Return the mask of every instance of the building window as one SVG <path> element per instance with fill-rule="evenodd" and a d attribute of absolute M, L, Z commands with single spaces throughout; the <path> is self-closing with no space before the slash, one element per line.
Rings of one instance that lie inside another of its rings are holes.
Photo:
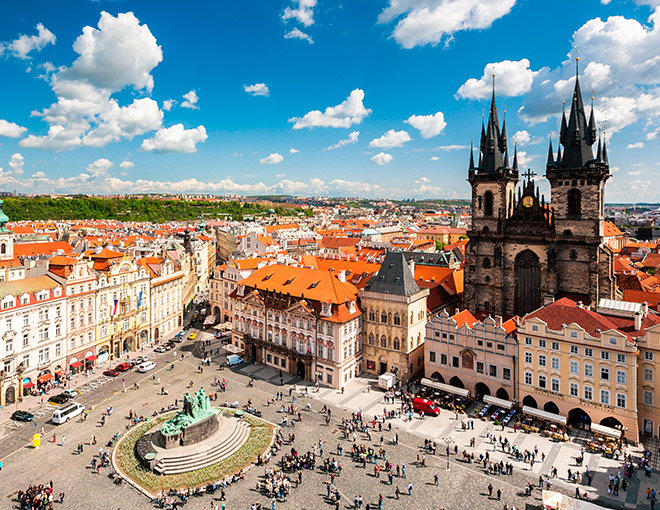
<path fill-rule="evenodd" d="M 560 359 L 557 357 L 552 357 L 551 360 L 551 368 L 555 370 L 559 370 L 560 368 Z"/>
<path fill-rule="evenodd" d="M 617 363 L 620 363 L 625 364 L 627 361 L 627 356 L 624 354 L 617 353 L 616 357 L 617 359 Z"/>
<path fill-rule="evenodd" d="M 486 191 L 484 195 L 484 215 L 487 216 L 493 216 L 493 193 L 490 191 Z"/>
<path fill-rule="evenodd" d="M 525 352 L 524 355 L 524 359 L 525 363 L 530 364 L 533 362 L 532 359 L 532 353 L 530 352 Z"/>
<path fill-rule="evenodd" d="M 616 403 L 617 407 L 624 408 L 626 408 L 626 402 L 627 398 L 626 394 L 617 393 L 616 396 Z"/>
<path fill-rule="evenodd" d="M 593 388 L 589 386 L 585 386 L 584 389 L 584 399 L 587 400 L 592 401 L 593 399 Z"/>
<path fill-rule="evenodd" d="M 382 312 L 381 315 L 381 323 L 387 323 L 387 314 L 384 312 Z"/>
<path fill-rule="evenodd" d="M 393 318 L 393 321 L 394 325 L 400 325 L 401 322 L 400 317 L 398 314 L 395 314 Z"/>
<path fill-rule="evenodd" d="M 541 367 L 546 367 L 547 365 L 547 359 L 546 355 L 540 354 L 538 356 L 538 365 Z"/>
<path fill-rule="evenodd" d="M 585 347 L 584 350 L 584 356 L 587 357 L 593 357 L 593 350 L 594 349 Z"/>
<path fill-rule="evenodd" d="M 502 370 L 502 378 L 505 380 L 510 381 L 511 379 L 511 369 L 506 367 L 505 366 Z"/>
<path fill-rule="evenodd" d="M 644 390 L 643 395 L 643 401 L 645 405 L 652 406 L 654 401 L 654 396 L 653 392 L 648 390 Z"/>
<path fill-rule="evenodd" d="M 382 348 L 386 348 L 387 346 L 387 340 L 385 336 L 382 336 L 380 342 L 381 349 Z"/>
<path fill-rule="evenodd" d="M 448 363 L 448 359 L 447 354 L 441 354 L 440 357 L 440 364 L 445 365 L 449 364 Z"/>
<path fill-rule="evenodd" d="M 485 366 L 483 362 L 477 361 L 476 368 L 477 373 L 483 374 L 484 372 L 484 368 Z"/>
<path fill-rule="evenodd" d="M 546 348 L 547 344 L 545 339 L 539 339 L 538 342 L 538 346 L 541 348 Z"/>
<path fill-rule="evenodd" d="M 645 381 L 653 381 L 654 379 L 654 372 L 652 368 L 644 368 L 643 377 Z"/>
<path fill-rule="evenodd" d="M 578 338 L 578 334 L 577 331 L 570 331 L 570 337 L 576 339 L 574 338 Z"/>
<path fill-rule="evenodd" d="M 525 372 L 524 376 L 524 380 L 526 385 L 532 385 L 533 376 L 531 372 Z"/>
<path fill-rule="evenodd" d="M 584 376 L 592 378 L 593 376 L 593 365 L 589 364 L 585 364 L 584 367 Z"/>
<path fill-rule="evenodd" d="M 370 321 L 375 321 L 375 314 L 373 310 L 369 310 L 368 317 Z"/>
<path fill-rule="evenodd" d="M 459 361 L 459 357 L 457 356 L 452 356 L 452 366 L 457 368 L 460 366 Z"/>
<path fill-rule="evenodd" d="M 436 361 L 436 354 L 434 351 L 430 351 L 429 354 L 429 360 L 431 363 L 435 363 Z"/>
<path fill-rule="evenodd" d="M 561 350 L 560 349 L 560 345 L 559 342 L 557 342 L 553 341 L 552 343 L 551 341 L 551 349 L 557 351 Z"/>
<path fill-rule="evenodd" d="M 653 361 L 654 359 L 654 353 L 649 351 L 645 351 L 644 354 L 644 359 L 649 361 Z"/>
<path fill-rule="evenodd" d="M 601 351 L 600 353 L 602 361 L 603 360 L 610 360 L 610 352 L 608 351 Z"/>
<path fill-rule="evenodd" d="M 579 388 L 578 384 L 574 382 L 570 382 L 569 385 L 569 392 L 570 396 L 574 397 L 578 397 L 579 393 Z"/>
<path fill-rule="evenodd" d="M 610 378 L 610 371 L 608 367 L 601 367 L 600 370 L 600 379 L 603 380 L 609 380 Z"/>
<path fill-rule="evenodd" d="M 5 346 L 5 353 L 9 354 L 13 352 L 13 340 L 12 338 L 8 338 L 6 341 Z"/>
<path fill-rule="evenodd" d="M 492 377 L 497 377 L 497 366 L 495 365 L 489 365 L 489 375 Z"/>
<path fill-rule="evenodd" d="M 618 370 L 616 372 L 616 380 L 617 384 L 626 384 L 627 382 L 627 375 L 626 371 Z"/>
<path fill-rule="evenodd" d="M 581 192 L 577 189 L 574 188 L 569 191 L 567 195 L 568 209 L 568 216 L 580 216 L 581 212 Z"/>
<path fill-rule="evenodd" d="M 59 343 L 55 345 L 55 356 L 58 357 L 61 355 L 61 344 Z"/>
<path fill-rule="evenodd" d="M 609 343 L 613 345 L 616 345 L 618 340 L 617 339 L 616 337 L 609 337 Z"/>
<path fill-rule="evenodd" d="M 369 345 L 375 345 L 374 336 L 371 332 L 368 337 L 368 341 Z"/>
<path fill-rule="evenodd" d="M 571 345 L 570 348 L 570 353 L 573 354 L 578 354 L 579 352 L 579 347 L 575 345 Z"/>
<path fill-rule="evenodd" d="M 610 394 L 609 390 L 601 389 L 600 392 L 600 401 L 602 404 L 609 405 L 610 401 Z"/>
<path fill-rule="evenodd" d="M 575 374 L 579 374 L 579 362 L 571 360 L 569 363 L 569 369 L 570 373 Z"/>
<path fill-rule="evenodd" d="M 396 350 L 400 350 L 400 342 L 398 338 L 394 338 L 393 343 L 393 349 Z"/>
<path fill-rule="evenodd" d="M 544 389 L 547 387 L 547 383 L 546 376 L 542 374 L 539 374 L 538 377 L 538 387 L 542 389 Z"/>
<path fill-rule="evenodd" d="M 27 347 L 29 344 L 29 335 L 30 334 L 26 333 L 24 334 L 23 335 L 23 347 Z"/>
<path fill-rule="evenodd" d="M 559 379 L 555 378 L 552 378 L 551 381 L 551 391 L 559 393 L 560 391 L 560 383 Z"/>
<path fill-rule="evenodd" d="M 534 330 L 535 332 L 539 331 L 539 329 L 538 325 L 534 324 L 533 324 L 531 328 L 533 332 Z"/>
<path fill-rule="evenodd" d="M 531 337 L 525 337 L 524 339 L 525 345 L 533 345 L 533 341 Z"/>

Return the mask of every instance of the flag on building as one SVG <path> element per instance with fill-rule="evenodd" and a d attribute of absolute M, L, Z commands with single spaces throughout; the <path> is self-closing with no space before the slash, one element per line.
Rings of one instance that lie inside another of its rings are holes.
<path fill-rule="evenodd" d="M 143 293 L 143 291 L 140 291 L 138 299 L 138 309 L 141 305 Z"/>
<path fill-rule="evenodd" d="M 112 316 L 113 316 L 117 314 L 118 306 L 119 301 L 116 298 L 114 301 L 114 304 L 112 312 Z"/>

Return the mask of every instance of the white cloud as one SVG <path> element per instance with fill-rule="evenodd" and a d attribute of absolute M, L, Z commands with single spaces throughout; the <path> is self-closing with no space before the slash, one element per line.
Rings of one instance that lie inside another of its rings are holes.
<path fill-rule="evenodd" d="M 181 107 L 192 109 L 200 109 L 197 105 L 199 98 L 195 90 L 192 90 L 182 96 L 185 100 L 181 103 Z"/>
<path fill-rule="evenodd" d="M 314 24 L 313 15 L 313 10 L 316 4 L 317 0 L 293 0 L 293 2 L 298 4 L 297 8 L 287 7 L 286 8 L 282 17 L 285 22 L 290 19 L 294 19 L 306 27 L 308 27 Z"/>
<path fill-rule="evenodd" d="M 410 136 L 407 131 L 403 130 L 399 131 L 395 131 L 394 129 L 391 129 L 380 137 L 372 140 L 369 144 L 369 147 L 376 148 L 383 148 L 388 149 L 402 146 L 406 143 L 411 140 Z"/>
<path fill-rule="evenodd" d="M 295 154 L 301 152 L 297 149 L 293 148 L 292 147 L 289 151 L 290 154 Z"/>
<path fill-rule="evenodd" d="M 65 72 L 67 79 L 83 80 L 102 88 L 119 90 L 127 86 L 151 91 L 153 87 L 153 78 L 150 73 L 162 60 L 162 50 L 146 24 L 142 25 L 132 12 L 118 14 L 116 18 L 104 11 L 98 24 L 98 30 L 89 26 L 83 27 L 83 34 L 76 39 L 73 50 L 80 55 L 69 70 Z"/>
<path fill-rule="evenodd" d="M 278 164 L 283 161 L 284 157 L 281 154 L 277 153 L 272 153 L 266 157 L 260 159 L 259 162 L 261 164 L 265 164 L 269 165 L 274 164 Z"/>
<path fill-rule="evenodd" d="M 1 119 L 0 120 L 0 136 L 8 137 L 13 138 L 17 138 L 23 135 L 27 130 L 27 128 L 18 125 L 18 124 Z"/>
<path fill-rule="evenodd" d="M 318 127 L 324 127 L 347 128 L 355 124 L 360 124 L 373 110 L 365 108 L 363 102 L 365 94 L 363 90 L 355 88 L 343 102 L 336 106 L 332 107 L 327 107 L 324 112 L 317 110 L 310 111 L 301 118 L 295 117 L 289 119 L 289 122 L 294 123 L 293 129 L 298 129 Z"/>
<path fill-rule="evenodd" d="M 189 129 L 185 129 L 182 124 L 176 124 L 168 128 L 160 128 L 153 137 L 142 141 L 141 150 L 146 151 L 152 151 L 162 153 L 172 152 L 193 153 L 197 151 L 197 144 L 205 141 L 208 137 L 205 127 L 201 125 L 196 128 Z"/>
<path fill-rule="evenodd" d="M 234 152 L 232 155 L 232 157 L 242 157 L 243 155 L 243 154 L 238 152 Z"/>
<path fill-rule="evenodd" d="M 285 174 L 283 173 L 279 174 L 275 174 L 277 175 L 274 177 L 278 178 L 282 178 L 285 177 Z"/>
<path fill-rule="evenodd" d="M 35 172 L 32 176 L 32 179 L 42 179 L 46 177 L 46 174 L 42 171 L 37 171 L 39 172 Z"/>
<path fill-rule="evenodd" d="M 519 145 L 525 145 L 530 143 L 531 141 L 531 136 L 529 132 L 525 130 L 520 130 L 522 131 L 518 131 L 511 137 L 512 141 L 516 142 Z"/>
<path fill-rule="evenodd" d="M 123 169 L 121 170 L 126 170 L 130 169 L 134 167 L 134 163 L 132 161 L 126 160 L 119 164 L 119 168 Z"/>
<path fill-rule="evenodd" d="M 453 33 L 464 30 L 481 29 L 489 28 L 493 22 L 509 13 L 517 0 L 388 0 L 389 5 L 380 15 L 378 19 L 379 23 L 388 23 L 398 19 L 393 35 L 394 39 L 403 47 L 408 49 L 429 44 L 435 45 L 442 41 L 449 42 Z"/>
<path fill-rule="evenodd" d="M 163 104 L 162 109 L 165 111 L 170 111 L 177 103 L 177 101 L 173 99 L 168 99 L 163 101 Z"/>
<path fill-rule="evenodd" d="M 443 112 L 438 112 L 432 115 L 411 115 L 405 122 L 416 128 L 425 139 L 439 135 L 443 131 L 447 124 L 444 118 Z"/>
<path fill-rule="evenodd" d="M 22 175 L 24 166 L 24 158 L 20 153 L 16 153 L 11 156 L 9 163 L 9 167 L 11 168 L 11 172 L 15 175 Z"/>
<path fill-rule="evenodd" d="M 113 166 L 113 162 L 112 162 L 106 158 L 101 158 L 86 166 L 86 170 L 87 174 L 93 178 L 101 177 L 106 175 L 109 169 Z"/>
<path fill-rule="evenodd" d="M 451 144 L 453 145 L 447 145 L 439 146 L 433 149 L 434 150 L 440 150 L 448 152 L 451 151 L 462 150 L 467 149 L 470 147 L 466 145 Z"/>
<path fill-rule="evenodd" d="M 630 176 L 637 176 L 642 174 L 642 171 L 638 171 L 640 170 L 636 171 L 629 171 L 626 173 Z"/>
<path fill-rule="evenodd" d="M 265 97 L 269 96 L 269 90 L 268 86 L 264 83 L 256 83 L 252 85 L 243 85 L 244 91 L 254 96 L 265 96 Z"/>
<path fill-rule="evenodd" d="M 371 160 L 373 162 L 380 166 L 385 165 L 389 163 L 393 160 L 393 156 L 390 154 L 382 152 L 380 152 L 372 157 Z"/>
<path fill-rule="evenodd" d="M 432 161 L 436 161 L 440 159 L 438 156 L 433 156 L 429 159 Z"/>
<path fill-rule="evenodd" d="M 415 180 L 414 179 L 414 183 L 419 184 L 425 184 L 430 183 L 430 179 L 426 177 L 420 177 L 419 179 Z"/>
<path fill-rule="evenodd" d="M 323 151 L 330 151 L 347 145 L 356 143 L 358 140 L 360 132 L 358 131 L 354 131 L 350 133 L 346 139 L 339 140 L 336 144 L 324 148 Z"/>
<path fill-rule="evenodd" d="M 530 69 L 530 61 L 525 58 L 518 61 L 505 60 L 500 62 L 490 63 L 485 66 L 483 75 L 480 79 L 471 78 L 466 81 L 458 90 L 456 94 L 457 98 L 478 99 L 483 99 L 488 98 L 492 95 L 493 79 L 493 74 L 495 74 L 495 87 L 497 96 L 519 96 L 527 93 L 531 88 L 536 73 Z"/>
<path fill-rule="evenodd" d="M 297 28 L 293 28 L 293 29 L 283 35 L 285 39 L 295 39 L 306 40 L 309 44 L 313 44 L 314 42 L 311 36 L 304 32 L 303 32 Z"/>
<path fill-rule="evenodd" d="M 629 149 L 639 149 L 644 148 L 644 143 L 642 142 L 638 142 L 636 143 L 632 143 L 627 145 L 626 148 Z"/>
<path fill-rule="evenodd" d="M 40 51 L 49 44 L 55 44 L 56 40 L 55 35 L 51 32 L 40 22 L 36 27 L 37 31 L 37 35 L 21 35 L 15 40 L 9 43 L 4 43 L 3 48 L 11 52 L 16 57 L 22 59 L 31 59 L 30 53 L 34 51 Z"/>

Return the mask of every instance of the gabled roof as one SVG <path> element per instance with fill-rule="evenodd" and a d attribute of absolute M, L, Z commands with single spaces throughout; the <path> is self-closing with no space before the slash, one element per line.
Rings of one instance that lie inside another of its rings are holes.
<path fill-rule="evenodd" d="M 378 274 L 373 276 L 367 286 L 367 290 L 374 292 L 394 295 L 409 296 L 417 293 L 421 290 L 415 281 L 404 255 L 402 252 L 388 252 L 384 259 Z"/>
<path fill-rule="evenodd" d="M 466 324 L 471 329 L 478 320 L 466 309 L 451 317 L 456 323 L 456 327 L 459 328 Z"/>
<path fill-rule="evenodd" d="M 604 224 L 604 237 L 608 237 L 617 236 L 623 235 L 623 233 L 614 223 L 609 221 L 605 221 Z"/>
<path fill-rule="evenodd" d="M 25 243 L 14 243 L 14 256 L 18 258 L 25 257 L 47 255 L 51 255 L 61 250 L 64 254 L 69 254 L 73 251 L 73 247 L 65 241 L 53 241 L 49 242 Z"/>

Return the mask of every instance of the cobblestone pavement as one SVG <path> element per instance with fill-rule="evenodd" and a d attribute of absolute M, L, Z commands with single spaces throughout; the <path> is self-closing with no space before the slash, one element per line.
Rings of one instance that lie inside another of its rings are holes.
<path fill-rule="evenodd" d="M 494 431 L 491 423 L 475 421 L 475 431 L 463 432 L 454 415 L 444 411 L 440 417 L 409 421 L 392 420 L 392 431 L 382 433 L 388 461 L 407 467 L 407 479 L 395 478 L 391 487 L 384 475 L 375 478 L 372 464 L 363 469 L 348 456 L 337 457 L 336 446 L 342 443 L 345 451 L 350 450 L 350 441 L 343 440 L 337 426 L 341 418 L 360 408 L 367 416 L 383 410 L 382 392 L 367 390 L 368 380 L 364 379 L 349 385 L 344 394 L 327 388 L 306 397 L 296 396 L 296 405 L 303 410 L 310 402 L 312 411 L 302 411 L 303 421 L 284 431 L 285 438 L 290 431 L 296 434 L 295 448 L 300 452 L 310 450 L 321 439 L 324 443 L 324 456 L 335 456 L 344 469 L 333 481 L 341 496 L 341 508 L 351 508 L 354 496 L 361 495 L 365 503 L 375 504 L 382 493 L 385 509 L 413 508 L 459 510 L 498 509 L 507 504 L 528 510 L 540 505 L 540 491 L 536 488 L 530 497 L 524 497 L 523 487 L 528 482 L 538 485 L 538 476 L 549 472 L 553 464 L 561 474 L 553 483 L 553 489 L 573 496 L 576 485 L 564 481 L 566 470 L 579 450 L 579 444 L 553 444 L 537 435 L 516 433 L 511 429 Z M 91 434 L 97 435 L 103 448 L 114 432 L 124 432 L 130 408 L 145 416 L 181 397 L 192 379 L 195 391 L 202 384 L 208 391 L 214 377 L 228 379 L 228 391 L 218 395 L 218 402 L 238 400 L 242 405 L 249 397 L 264 413 L 264 418 L 280 424 L 279 405 L 266 406 L 266 400 L 280 390 L 285 392 L 284 404 L 290 406 L 289 387 L 298 380 L 286 378 L 284 386 L 279 387 L 279 374 L 269 368 L 246 364 L 234 369 L 219 370 L 217 362 L 198 373 L 199 360 L 192 355 L 181 358 L 181 352 L 199 352 L 199 348 L 184 344 L 183 348 L 157 357 L 157 375 L 126 373 L 126 392 L 122 391 L 121 378 L 108 381 L 94 391 L 79 397 L 90 411 L 87 422 L 70 422 L 58 427 L 47 425 L 43 446 L 35 451 L 29 442 L 34 429 L 32 425 L 23 426 L 0 440 L 0 458 L 4 463 L 0 478 L 0 508 L 11 508 L 16 491 L 30 484 L 53 481 L 56 493 L 65 492 L 65 503 L 54 507 L 77 510 L 153 508 L 153 504 L 128 484 L 114 485 L 103 469 L 100 476 L 91 472 L 90 463 L 99 448 L 88 446 Z M 490 449 L 491 458 L 511 460 L 506 453 L 493 452 L 486 435 L 486 431 L 507 437 L 522 449 L 533 449 L 535 443 L 547 458 L 530 468 L 514 461 L 514 475 L 488 475 L 476 465 L 459 462 L 451 454 L 448 471 L 444 448 L 439 443 L 439 455 L 426 455 L 426 468 L 415 464 L 424 438 L 451 438 L 462 452 L 472 436 L 476 439 L 476 454 Z M 305 509 L 332 508 L 325 496 L 329 476 L 318 470 L 304 472 L 301 487 L 294 487 L 287 502 L 277 502 L 277 509 Z M 264 467 L 255 467 L 247 472 L 244 480 L 226 490 L 226 509 L 249 509 L 251 503 L 261 502 L 264 508 L 271 508 L 271 502 L 256 490 L 257 481 L 264 471 Z M 647 484 L 658 489 L 658 473 L 649 478 L 635 479 L 630 491 L 608 502 L 623 507 L 646 509 L 644 493 Z M 608 472 L 616 467 L 616 462 L 588 455 L 586 461 L 596 473 L 594 488 L 580 487 L 591 491 L 590 499 L 601 496 Z M 209 509 L 213 495 L 191 499 L 185 506 L 190 509 Z M 324 402 L 333 409 L 331 425 L 327 427 L 319 411 Z M 100 426 L 101 411 L 111 405 L 115 409 L 104 428 Z M 487 496 L 488 483 L 503 491 L 500 502 Z M 371 444 L 379 448 L 381 434 L 374 432 Z M 366 435 L 358 434 L 357 444 L 369 444 Z M 85 442 L 84 452 L 78 456 L 75 451 L 79 442 Z M 399 432 L 399 445 L 393 447 L 391 440 L 395 432 Z M 251 375 L 255 378 L 254 388 L 246 385 Z M 168 389 L 169 396 L 159 395 L 161 386 Z M 407 495 L 407 483 L 413 483 L 412 496 Z M 275 467 L 279 458 L 278 454 L 267 467 Z M 397 485 L 402 493 L 398 500 L 394 497 Z M 140 381 L 140 390 L 132 389 L 134 381 Z M 213 359 L 219 363 L 225 358 L 221 354 Z M 439 479 L 437 488 L 433 482 L 435 473 Z M 204 347 L 215 351 L 219 344 Z M 58 442 L 49 442 L 54 432 Z M 292 445 L 285 445 L 283 452 L 288 452 Z M 66 436 L 65 446 L 61 446 L 62 436 Z"/>

